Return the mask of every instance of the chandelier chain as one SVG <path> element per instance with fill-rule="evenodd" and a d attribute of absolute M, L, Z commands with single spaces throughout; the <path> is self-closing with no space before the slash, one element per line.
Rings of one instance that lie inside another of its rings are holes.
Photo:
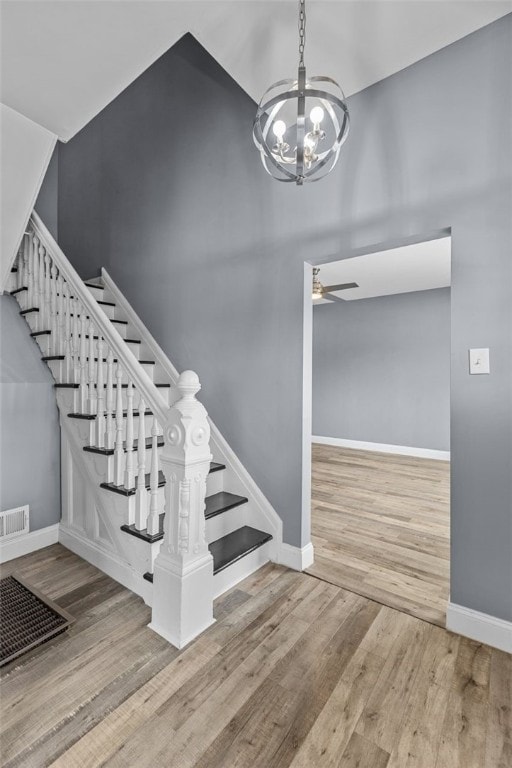
<path fill-rule="evenodd" d="M 306 28 L 305 30 L 306 23 L 305 0 L 299 0 L 299 17 L 298 21 L 299 33 L 299 66 L 304 67 L 304 54 L 306 38 Z"/>

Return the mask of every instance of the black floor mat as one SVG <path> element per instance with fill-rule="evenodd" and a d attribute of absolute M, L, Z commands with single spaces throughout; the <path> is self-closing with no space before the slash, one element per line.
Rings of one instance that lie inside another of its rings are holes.
<path fill-rule="evenodd" d="M 18 576 L 9 576 L 0 580 L 0 666 L 3 666 L 15 658 L 66 630 L 73 620 L 70 615 L 36 590 Z"/>

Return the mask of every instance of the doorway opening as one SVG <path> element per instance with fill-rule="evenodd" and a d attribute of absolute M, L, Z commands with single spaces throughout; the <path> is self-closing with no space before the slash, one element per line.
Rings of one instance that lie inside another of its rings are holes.
<path fill-rule="evenodd" d="M 322 286 L 315 285 L 312 328 L 312 450 L 311 526 L 315 560 L 308 573 L 371 599 L 440 626 L 445 626 L 449 589 L 450 517 L 450 325 L 451 237 L 445 236 L 316 265 L 315 276 Z"/>

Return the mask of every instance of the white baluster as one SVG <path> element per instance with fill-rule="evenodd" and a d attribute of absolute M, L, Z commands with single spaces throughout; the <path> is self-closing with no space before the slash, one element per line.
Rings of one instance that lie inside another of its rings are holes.
<path fill-rule="evenodd" d="M 28 234 L 24 236 L 23 251 L 22 257 L 23 261 L 23 284 L 27 286 L 26 301 L 28 302 L 29 282 L 29 273 L 28 268 L 29 264 L 30 244 L 30 238 Z M 27 302 L 24 306 L 28 306 Z"/>
<path fill-rule="evenodd" d="M 57 338 L 56 343 L 56 347 L 58 350 L 57 354 L 61 355 L 65 355 L 66 351 L 65 344 L 65 311 L 64 288 L 64 281 L 62 275 L 60 272 L 57 281 L 57 321 L 56 334 Z M 63 364 L 63 371 L 65 367 Z"/>
<path fill-rule="evenodd" d="M 39 307 L 39 241 L 35 235 L 33 238 L 33 285 L 32 302 L 30 307 Z"/>
<path fill-rule="evenodd" d="M 88 331 L 89 335 L 88 352 L 88 372 L 89 394 L 89 414 L 96 414 L 97 397 L 97 393 L 95 385 L 96 383 L 96 369 L 94 357 L 95 357 L 94 350 L 94 327 L 92 322 L 90 320 Z"/>
<path fill-rule="evenodd" d="M 72 383 L 73 360 L 73 353 L 71 337 L 71 310 L 70 287 L 67 282 L 63 282 L 63 300 L 64 322 L 64 353 L 65 357 L 64 364 L 64 382 L 68 383 Z"/>
<path fill-rule="evenodd" d="M 159 473 L 158 450 L 158 424 L 154 416 L 151 430 L 152 440 L 151 467 L 150 474 L 150 505 L 147 523 L 147 533 L 153 536 L 159 532 L 159 518 L 161 511 L 159 504 L 159 496 L 158 492 L 159 486 Z"/>
<path fill-rule="evenodd" d="M 24 272 L 24 259 L 25 247 L 26 235 L 24 235 L 20 247 L 18 254 L 17 265 L 18 272 L 17 273 L 17 282 L 16 286 L 18 289 L 23 287 L 25 285 L 24 280 L 25 277 Z"/>
<path fill-rule="evenodd" d="M 33 238 L 29 236 L 27 239 L 28 241 L 27 247 L 28 267 L 28 292 L 26 308 L 34 306 L 34 245 Z"/>
<path fill-rule="evenodd" d="M 47 330 L 45 323 L 45 253 L 45 249 L 42 243 L 39 243 L 39 297 L 37 306 L 39 307 L 38 320 L 38 330 Z"/>
<path fill-rule="evenodd" d="M 97 404 L 96 427 L 96 446 L 103 448 L 105 443 L 105 401 L 103 357 L 104 353 L 104 341 L 100 334 L 98 339 L 97 350 L 98 361 L 97 364 Z"/>
<path fill-rule="evenodd" d="M 73 300 L 72 336 L 73 360 L 73 382 L 79 385 L 81 372 L 80 359 L 80 317 L 81 313 L 80 302 L 77 298 Z"/>
<path fill-rule="evenodd" d="M 123 416 L 122 395 L 122 382 L 123 374 L 120 363 L 118 363 L 116 373 L 116 432 L 114 454 L 114 485 L 119 486 L 123 485 L 124 463 L 123 427 L 124 420 Z"/>
<path fill-rule="evenodd" d="M 45 266 L 44 300 L 44 328 L 51 331 L 51 311 L 50 307 L 51 295 L 51 260 L 49 255 L 46 251 L 44 258 Z"/>
<path fill-rule="evenodd" d="M 114 407 L 113 384 L 113 366 L 114 358 L 112 350 L 109 347 L 107 358 L 107 371 L 106 394 L 106 422 L 105 429 L 104 444 L 107 449 L 113 449 L 114 445 L 114 426 L 113 411 Z"/>
<path fill-rule="evenodd" d="M 146 439 L 145 434 L 145 419 L 144 415 L 146 407 L 144 399 L 140 395 L 139 402 L 139 407 L 138 443 L 137 447 L 138 467 L 135 508 L 135 527 L 139 530 L 144 530 L 147 524 L 148 508 L 148 494 L 146 489 L 145 474 L 145 459 L 146 455 L 145 446 Z"/>
<path fill-rule="evenodd" d="M 55 265 L 52 262 L 51 271 L 50 300 L 50 327 L 51 333 L 49 349 L 52 355 L 59 355 L 58 336 L 58 326 L 57 303 L 57 277 L 58 271 Z"/>
<path fill-rule="evenodd" d="M 87 413 L 88 403 L 88 390 L 87 367 L 87 341 L 86 337 L 87 333 L 87 319 L 84 313 L 82 311 L 80 326 L 80 412 L 83 414 Z"/>
<path fill-rule="evenodd" d="M 134 392 L 131 380 L 129 379 L 127 387 L 127 402 L 126 425 L 126 438 L 125 465 L 124 484 L 125 488 L 133 488 L 135 483 L 134 468 L 133 441 L 133 406 Z"/>

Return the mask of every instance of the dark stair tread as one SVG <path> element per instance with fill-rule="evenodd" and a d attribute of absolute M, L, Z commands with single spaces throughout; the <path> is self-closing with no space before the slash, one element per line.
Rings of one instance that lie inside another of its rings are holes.
<path fill-rule="evenodd" d="M 80 385 L 79 383 L 55 383 L 53 388 L 64 388 L 77 389 L 81 386 Z"/>
<path fill-rule="evenodd" d="M 11 269 L 11 273 L 16 273 L 18 272 L 18 268 L 16 267 L 12 267 Z"/>
<path fill-rule="evenodd" d="M 97 300 L 97 303 L 101 305 L 103 305 L 115 307 L 117 305 L 113 302 L 101 300 Z"/>
<path fill-rule="evenodd" d="M 48 330 L 40 330 L 42 331 L 37 331 L 30 334 L 31 337 L 34 338 L 41 335 L 50 335 L 52 331 Z"/>
<path fill-rule="evenodd" d="M 136 485 L 132 488 L 127 488 L 123 485 L 121 486 L 117 486 L 112 483 L 101 483 L 100 487 L 120 494 L 128 497 L 136 493 Z M 163 487 L 166 481 L 163 473 L 161 469 L 159 472 L 159 487 Z M 150 472 L 145 475 L 146 481 L 146 489 L 150 489 Z M 217 471 L 215 463 L 211 461 L 209 473 Z M 214 494 L 215 495 L 206 498 L 206 509 L 208 509 L 208 499 L 212 499 L 219 494 Z M 231 508 L 231 506 L 227 506 L 225 508 L 219 511 L 225 511 Z M 205 512 L 205 520 L 209 517 Z M 135 483 L 138 481 L 135 478 Z M 233 494 L 226 494 L 231 496 Z M 245 498 L 244 501 L 248 501 Z M 237 506 L 235 503 L 233 506 Z"/>
<path fill-rule="evenodd" d="M 40 359 L 43 361 L 65 360 L 65 355 L 50 355 L 46 356 L 44 356 Z"/>
<path fill-rule="evenodd" d="M 218 462 L 211 462 L 210 467 L 210 474 L 219 471 L 226 469 L 226 465 L 223 464 Z"/>
<path fill-rule="evenodd" d="M 273 538 L 272 535 L 248 526 L 244 526 L 208 545 L 214 561 L 214 575 L 218 573 L 252 552 Z M 143 574 L 143 578 L 152 583 L 153 581 L 153 573 L 147 572 Z"/>
<path fill-rule="evenodd" d="M 19 314 L 23 316 L 30 313 L 35 312 L 39 312 L 39 308 L 37 307 L 32 307 L 20 311 Z"/>
<path fill-rule="evenodd" d="M 213 557 L 214 563 L 214 575 L 218 573 L 239 560 L 272 539 L 272 535 L 248 526 L 244 526 L 209 544 L 209 549 Z"/>
<path fill-rule="evenodd" d="M 140 339 L 129 339 L 127 338 L 123 340 L 126 342 L 124 343 L 140 344 L 142 343 Z"/>
<path fill-rule="evenodd" d="M 164 535 L 163 528 L 165 514 L 161 513 L 159 516 L 159 533 L 152 535 L 148 535 L 147 529 L 139 530 L 136 529 L 134 524 L 130 525 L 121 525 L 121 531 L 125 532 L 149 543 L 153 543 L 162 540 Z"/>
<path fill-rule="evenodd" d="M 128 325 L 128 321 L 115 319 L 110 319 L 111 322 L 119 324 Z"/>
<path fill-rule="evenodd" d="M 247 503 L 248 499 L 245 497 L 223 491 L 222 491 L 207 497 L 206 496 L 205 518 L 208 519 L 212 518 L 228 510 Z"/>
<path fill-rule="evenodd" d="M 10 290 L 10 295 L 14 295 L 13 296 L 23 291 L 28 290 L 28 288 L 27 286 L 23 286 L 11 291 Z"/>
<path fill-rule="evenodd" d="M 97 415 L 95 414 L 67 413 L 68 417 L 71 418 L 89 420 L 95 420 Z M 145 416 L 152 416 L 153 412 L 147 408 L 144 413 Z M 135 417 L 139 417 L 139 410 L 135 409 L 131 414 Z M 127 410 L 123 410 L 123 417 L 126 418 L 127 414 Z M 114 419 L 116 414 L 113 414 Z"/>
<path fill-rule="evenodd" d="M 103 290 L 105 289 L 105 286 L 99 285 L 89 282 L 85 282 L 84 285 L 88 287 L 95 288 Z"/>
<path fill-rule="evenodd" d="M 136 491 L 136 487 L 132 488 L 127 488 L 124 486 L 117 486 L 112 483 L 107 483 L 105 482 L 100 484 L 100 487 L 117 493 L 127 497 L 135 495 Z M 165 477 L 162 470 L 159 470 L 158 487 L 163 487 L 165 484 Z M 145 486 L 148 491 L 150 488 L 150 473 L 145 473 Z M 137 483 L 137 478 L 135 478 L 135 483 Z"/>
<path fill-rule="evenodd" d="M 114 455 L 114 449 L 101 448 L 94 446 L 84 446 L 83 450 L 87 452 L 97 453 L 103 455 Z M 159 435 L 157 439 L 157 447 L 162 447 L 164 444 L 163 436 Z M 152 444 L 152 437 L 146 437 L 146 449 L 151 448 Z M 138 437 L 133 442 L 133 451 L 135 452 L 138 447 Z M 125 451 L 126 449 L 126 443 L 124 440 L 123 445 Z"/>
<path fill-rule="evenodd" d="M 154 386 L 160 388 L 170 388 L 172 384 L 168 383 L 154 383 Z M 128 383 L 124 383 L 120 385 L 123 389 L 128 387 Z M 117 387 L 117 383 L 113 383 L 113 388 L 116 389 Z M 107 386 L 106 382 L 103 386 L 105 389 Z M 97 388 L 97 384 L 94 384 L 95 388 Z"/>

